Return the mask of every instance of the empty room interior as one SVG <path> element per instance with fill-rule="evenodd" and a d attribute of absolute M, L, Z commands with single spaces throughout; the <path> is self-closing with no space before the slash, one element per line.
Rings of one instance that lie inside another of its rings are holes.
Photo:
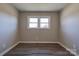
<path fill-rule="evenodd" d="M 77 3 L 0 3 L 0 56 L 78 56 L 79 54 L 79 4 Z"/>

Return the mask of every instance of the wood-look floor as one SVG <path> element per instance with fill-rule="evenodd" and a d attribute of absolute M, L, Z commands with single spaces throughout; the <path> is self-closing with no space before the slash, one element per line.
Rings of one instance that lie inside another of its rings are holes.
<path fill-rule="evenodd" d="M 64 48 L 58 44 L 54 43 L 21 43 L 19 44 L 7 53 L 3 56 L 75 56 L 72 54 Z"/>

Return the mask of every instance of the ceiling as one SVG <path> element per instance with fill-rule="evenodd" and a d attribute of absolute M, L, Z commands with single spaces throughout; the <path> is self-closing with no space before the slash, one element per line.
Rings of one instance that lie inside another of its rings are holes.
<path fill-rule="evenodd" d="M 65 3 L 13 3 L 10 5 L 12 5 L 18 9 L 18 10 L 23 11 L 59 11 L 63 8 L 69 4 Z"/>

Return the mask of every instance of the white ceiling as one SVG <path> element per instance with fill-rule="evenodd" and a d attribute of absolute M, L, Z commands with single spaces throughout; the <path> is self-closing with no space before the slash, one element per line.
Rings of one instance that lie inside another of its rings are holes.
<path fill-rule="evenodd" d="M 18 10 L 23 11 L 59 11 L 63 8 L 69 4 L 66 3 L 12 3 L 12 5 L 16 7 Z"/>

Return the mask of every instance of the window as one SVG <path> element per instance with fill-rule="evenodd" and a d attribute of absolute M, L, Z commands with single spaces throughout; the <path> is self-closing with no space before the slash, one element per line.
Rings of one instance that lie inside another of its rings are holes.
<path fill-rule="evenodd" d="M 38 28 L 38 18 L 29 18 L 29 28 Z"/>
<path fill-rule="evenodd" d="M 40 28 L 48 28 L 49 23 L 48 22 L 49 19 L 47 18 L 40 18 Z"/>
<path fill-rule="evenodd" d="M 37 16 L 39 17 L 28 17 L 28 26 L 29 24 L 28 28 L 49 28 L 49 17 Z"/>

